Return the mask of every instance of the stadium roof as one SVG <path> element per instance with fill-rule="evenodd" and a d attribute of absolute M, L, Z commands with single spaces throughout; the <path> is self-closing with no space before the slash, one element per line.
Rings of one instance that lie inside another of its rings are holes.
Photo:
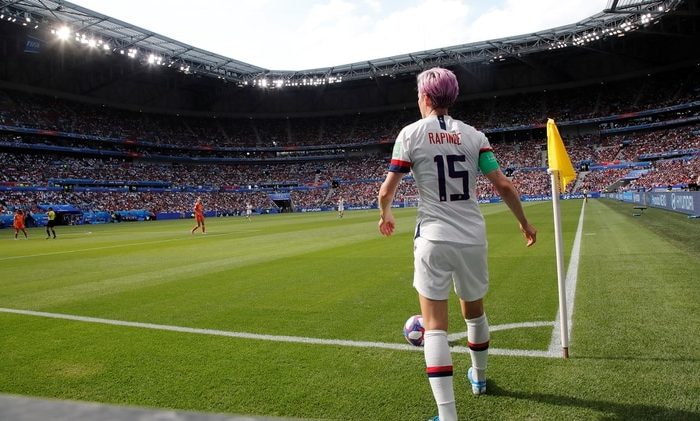
<path fill-rule="evenodd" d="M 196 73 L 237 83 L 242 86 L 257 86 L 275 88 L 286 86 L 322 85 L 346 81 L 413 73 L 435 66 L 450 66 L 467 63 L 491 63 L 542 51 L 583 46 L 588 43 L 607 37 L 623 37 L 626 33 L 651 24 L 662 15 L 674 9 L 685 0 L 610 0 L 607 8 L 599 13 L 576 23 L 529 34 L 453 46 L 329 67 L 297 71 L 270 70 L 203 50 L 62 0 L 0 0 L 0 11 L 4 18 L 20 19 L 24 25 L 50 26 L 54 34 L 102 49 L 108 54 L 120 54 L 148 65 L 172 67 L 186 73 Z"/>

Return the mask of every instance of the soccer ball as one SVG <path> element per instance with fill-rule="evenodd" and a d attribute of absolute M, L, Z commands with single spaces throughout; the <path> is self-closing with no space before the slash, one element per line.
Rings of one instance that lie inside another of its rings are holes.
<path fill-rule="evenodd" d="M 403 330 L 404 336 L 409 343 L 415 346 L 423 346 L 425 329 L 423 323 L 423 319 L 421 315 L 413 315 L 406 320 Z"/>

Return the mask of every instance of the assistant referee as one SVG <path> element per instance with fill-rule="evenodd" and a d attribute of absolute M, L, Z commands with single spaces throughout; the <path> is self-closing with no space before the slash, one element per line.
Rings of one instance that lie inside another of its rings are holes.
<path fill-rule="evenodd" d="M 52 234 L 54 239 L 56 238 L 56 234 L 54 229 L 56 222 L 56 214 L 51 206 L 50 208 L 49 206 L 47 214 L 48 220 L 47 224 L 46 229 L 47 236 L 46 239 L 50 239 Z"/>

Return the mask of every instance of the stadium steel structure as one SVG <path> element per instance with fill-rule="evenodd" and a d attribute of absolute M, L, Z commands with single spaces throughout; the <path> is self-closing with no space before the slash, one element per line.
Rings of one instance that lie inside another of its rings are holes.
<path fill-rule="evenodd" d="M 493 63 L 544 51 L 577 47 L 608 37 L 624 37 L 628 33 L 652 24 L 663 15 L 677 8 L 684 0 L 610 0 L 605 10 L 577 23 L 523 35 L 460 45 L 329 67 L 299 71 L 270 70 L 203 50 L 65 1 L 57 0 L 0 0 L 0 11 L 3 19 L 14 22 L 18 21 L 25 26 L 50 26 L 54 33 L 64 26 L 70 30 L 70 38 L 80 43 L 96 43 L 108 53 L 124 55 L 147 64 L 172 67 L 185 73 L 204 75 L 247 86 L 274 88 L 289 86 L 323 85 L 347 81 L 412 74 L 432 66 L 449 66 L 472 63 Z"/>

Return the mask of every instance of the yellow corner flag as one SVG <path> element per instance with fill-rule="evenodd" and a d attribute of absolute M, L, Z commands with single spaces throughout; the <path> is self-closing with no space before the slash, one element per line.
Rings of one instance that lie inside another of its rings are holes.
<path fill-rule="evenodd" d="M 570 160 L 557 127 L 553 119 L 548 119 L 547 124 L 547 149 L 549 169 L 553 171 L 557 170 L 560 184 L 560 192 L 564 192 L 568 183 L 576 178 L 576 174 Z"/>

